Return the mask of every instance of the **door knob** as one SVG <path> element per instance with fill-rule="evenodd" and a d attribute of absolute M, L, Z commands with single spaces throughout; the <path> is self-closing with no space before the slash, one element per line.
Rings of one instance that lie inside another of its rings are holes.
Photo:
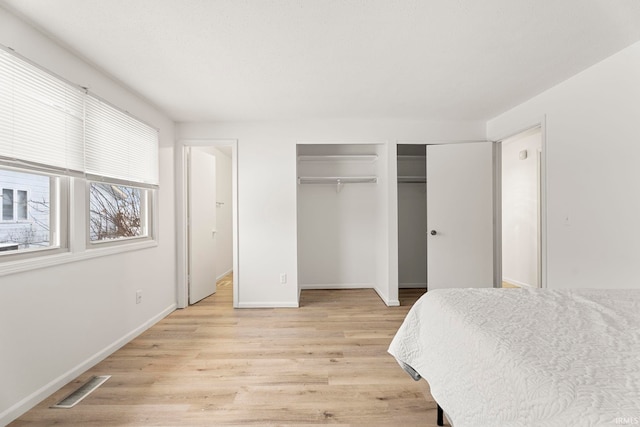
<path fill-rule="evenodd" d="M 437 234 L 436 230 L 431 230 L 430 233 L 433 237 L 434 236 Z"/>

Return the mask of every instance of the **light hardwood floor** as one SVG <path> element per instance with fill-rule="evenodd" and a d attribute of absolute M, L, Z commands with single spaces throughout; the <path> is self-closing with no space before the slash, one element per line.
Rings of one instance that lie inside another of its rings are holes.
<path fill-rule="evenodd" d="M 436 426 L 436 411 L 426 381 L 414 382 L 386 351 L 390 341 L 411 306 L 423 291 L 418 289 L 400 290 L 401 307 L 386 307 L 373 290 L 306 290 L 301 293 L 301 308 L 279 309 L 232 309 L 232 282 L 227 278 L 220 283 L 216 294 L 187 309 L 176 311 L 99 364 L 82 375 L 12 423 L 11 427 L 49 425 L 115 426 L 314 425 L 319 424 L 385 426 Z M 92 375 L 113 375 L 109 380 L 72 409 L 49 409 Z"/>
<path fill-rule="evenodd" d="M 520 288 L 520 286 L 510 283 L 511 282 L 502 281 L 502 288 Z"/>

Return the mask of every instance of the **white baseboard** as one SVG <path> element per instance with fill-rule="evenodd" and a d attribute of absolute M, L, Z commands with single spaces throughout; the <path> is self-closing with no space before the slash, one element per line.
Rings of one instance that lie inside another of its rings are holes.
<path fill-rule="evenodd" d="M 388 295 L 384 293 L 380 290 L 378 288 L 374 288 L 375 291 L 383 302 L 389 307 L 394 306 L 399 306 L 400 304 L 399 300 L 390 300 Z"/>
<path fill-rule="evenodd" d="M 100 362 L 171 313 L 177 308 L 175 302 L 158 314 L 105 348 L 78 365 L 42 387 L 4 411 L 0 413 L 0 425 L 6 425 L 22 415 L 65 385 L 86 371 Z"/>
<path fill-rule="evenodd" d="M 408 288 L 406 289 L 413 288 L 417 288 L 426 289 L 427 284 L 425 283 L 399 283 L 399 288 Z"/>
<path fill-rule="evenodd" d="M 230 269 L 220 275 L 216 277 L 216 281 L 217 281 L 224 277 L 233 271 L 233 268 Z"/>

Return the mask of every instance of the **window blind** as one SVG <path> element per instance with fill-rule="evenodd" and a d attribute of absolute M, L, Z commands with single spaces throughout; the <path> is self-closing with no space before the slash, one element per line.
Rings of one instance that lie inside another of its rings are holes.
<path fill-rule="evenodd" d="M 90 94 L 86 97 L 85 112 L 85 172 L 91 176 L 98 179 L 111 178 L 155 187 L 158 183 L 158 131 L 134 118 L 97 97 Z"/>
<path fill-rule="evenodd" d="M 83 141 L 84 91 L 54 75 L 45 71 L 3 48 L 0 48 L 0 156 L 6 160 L 30 163 L 67 171 L 84 172 L 84 145 Z"/>

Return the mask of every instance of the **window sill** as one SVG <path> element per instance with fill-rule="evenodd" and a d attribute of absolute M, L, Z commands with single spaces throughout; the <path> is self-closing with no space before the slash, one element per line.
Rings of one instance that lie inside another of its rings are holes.
<path fill-rule="evenodd" d="M 72 252 L 66 252 L 40 256 L 26 259 L 4 262 L 0 262 L 0 277 L 12 274 L 30 271 L 59 265 L 79 261 L 113 255 L 133 251 L 141 250 L 158 246 L 157 240 L 145 240 L 145 241 L 100 248 L 92 248 L 87 250 Z"/>

